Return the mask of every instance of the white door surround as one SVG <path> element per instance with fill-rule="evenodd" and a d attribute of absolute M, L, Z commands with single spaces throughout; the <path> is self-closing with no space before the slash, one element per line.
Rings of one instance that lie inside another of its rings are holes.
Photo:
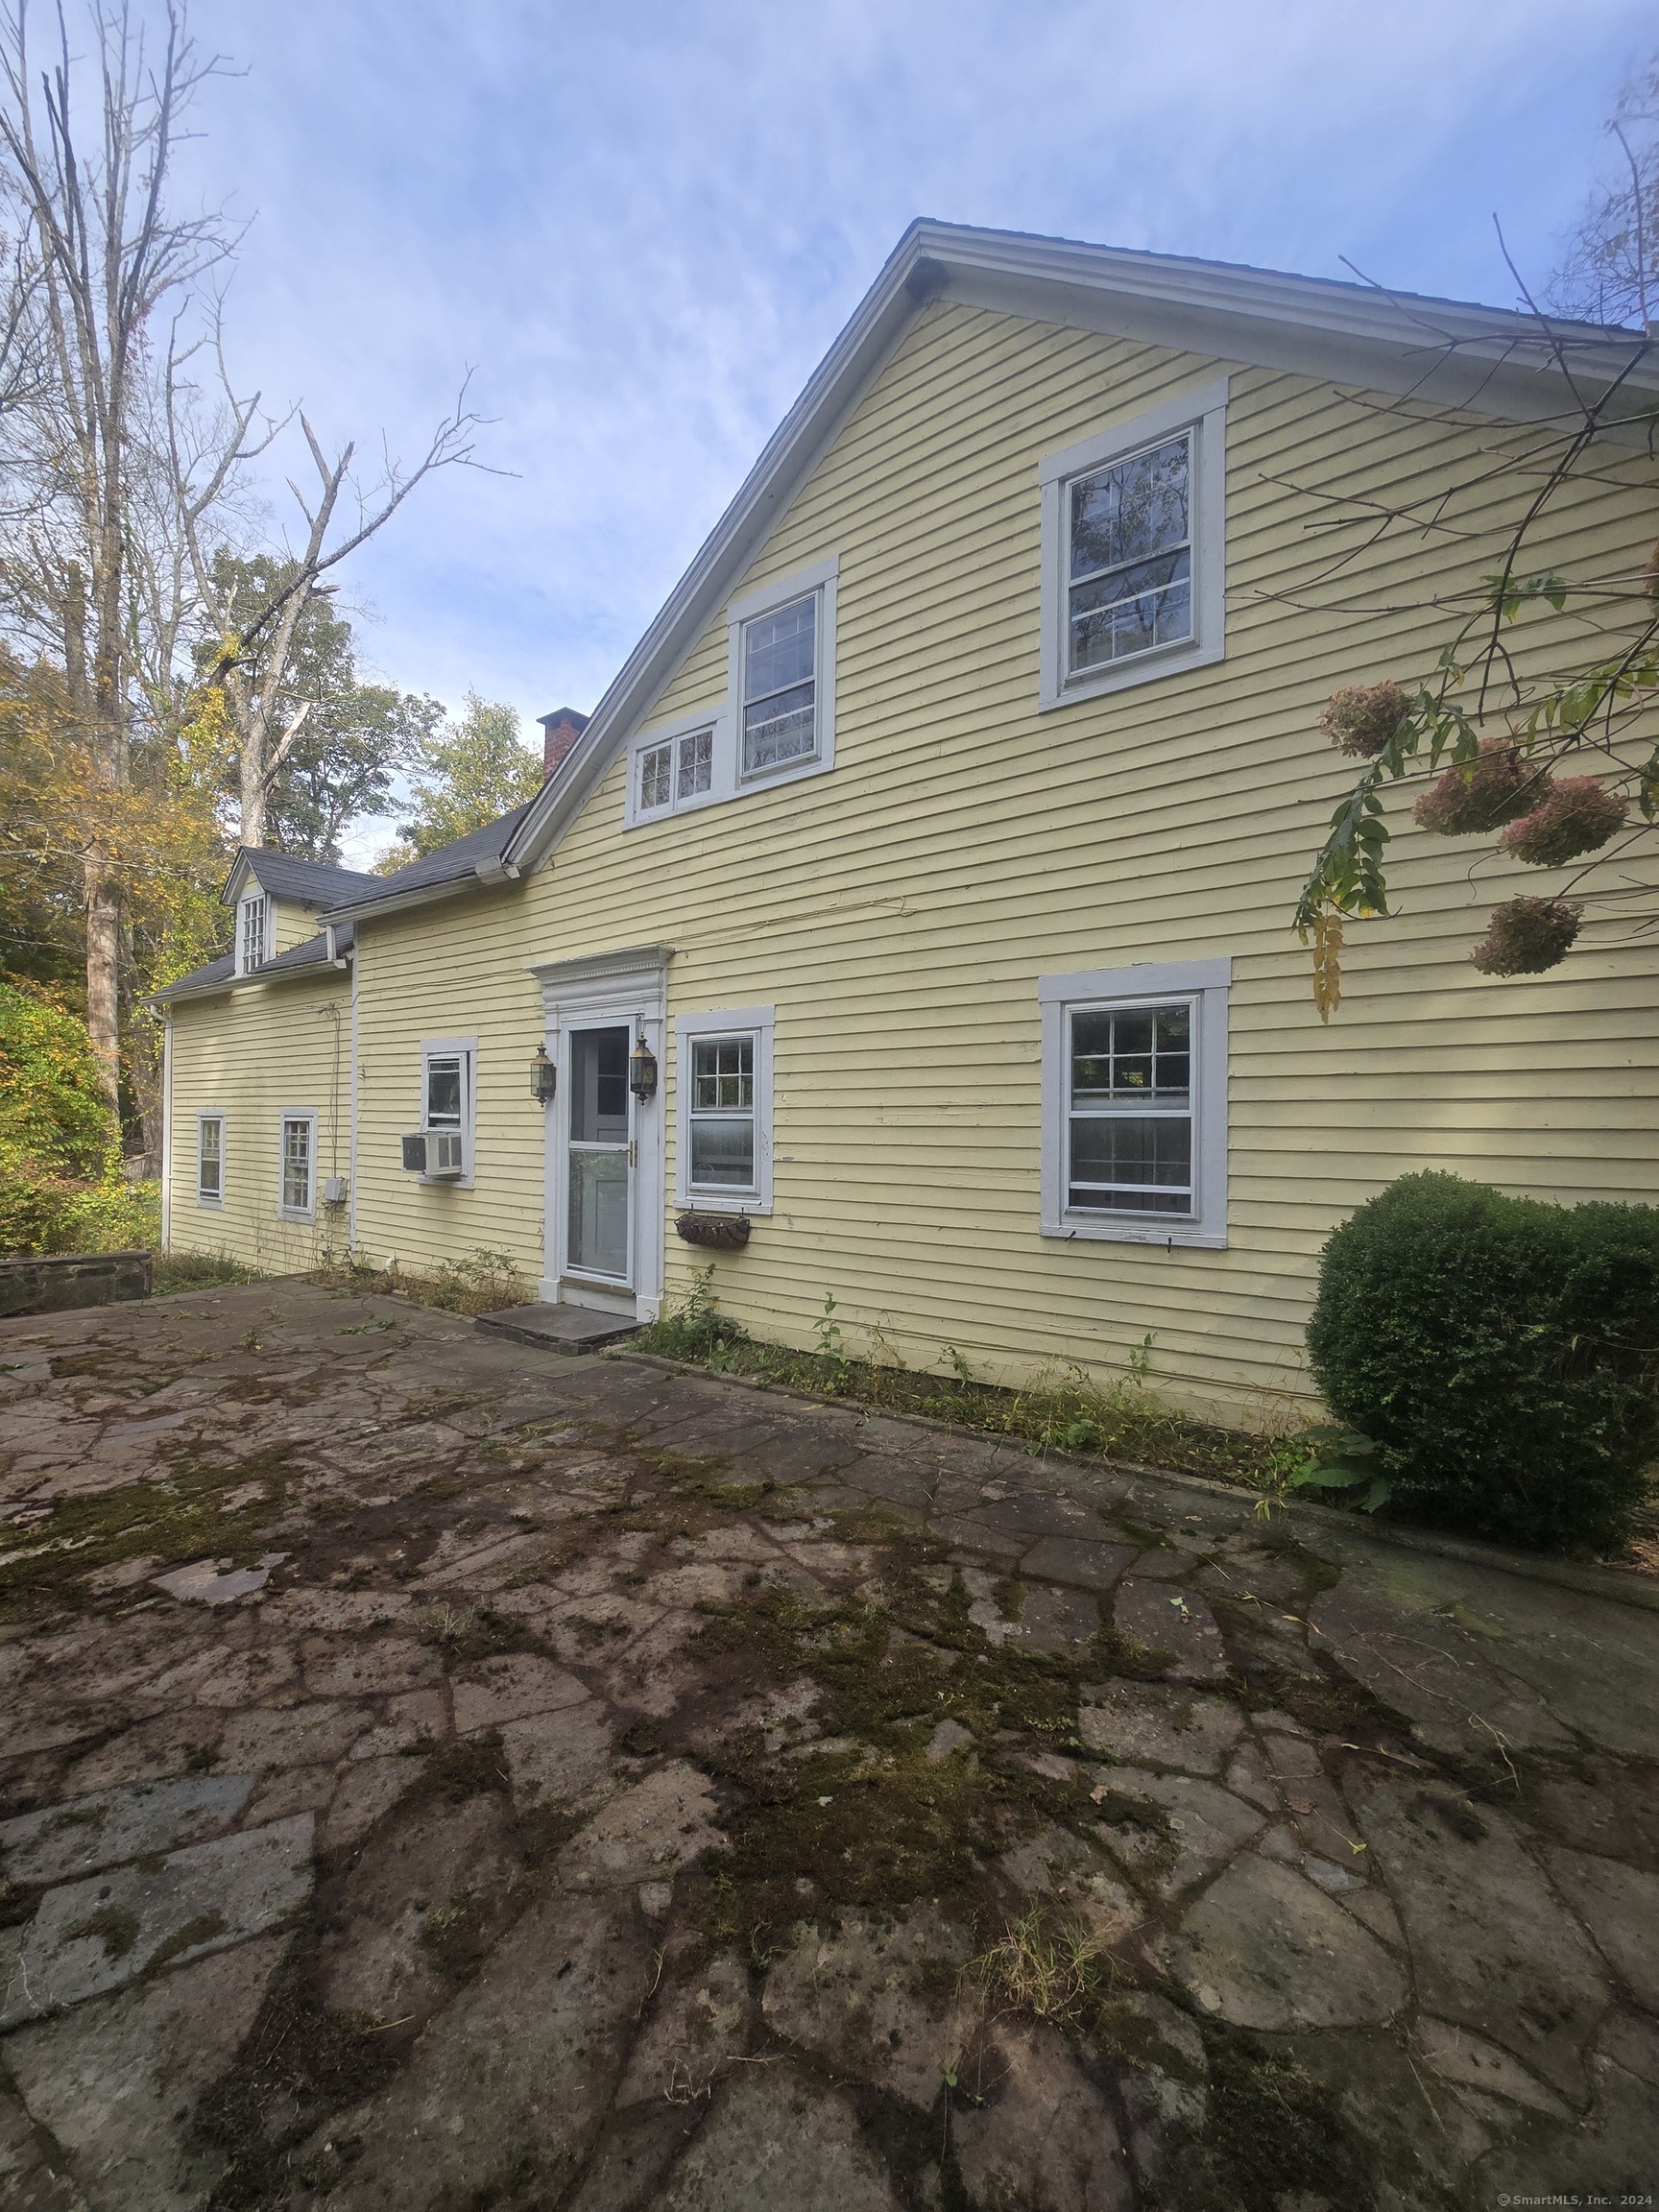
<path fill-rule="evenodd" d="M 538 1286 L 541 1298 L 654 1320 L 661 1306 L 663 1273 L 665 1151 L 664 1099 L 666 967 L 674 949 L 650 945 L 531 966 L 542 992 L 546 1051 L 558 1071 L 555 1100 L 547 1110 L 544 1156 L 544 1274 Z M 648 1102 L 629 1097 L 633 1151 L 631 1223 L 631 1286 L 589 1276 L 572 1266 L 569 1249 L 569 1170 L 567 1140 L 572 1093 L 572 1039 L 574 1031 L 627 1023 L 632 1044 L 641 1035 L 660 1067 L 658 1092 Z"/>

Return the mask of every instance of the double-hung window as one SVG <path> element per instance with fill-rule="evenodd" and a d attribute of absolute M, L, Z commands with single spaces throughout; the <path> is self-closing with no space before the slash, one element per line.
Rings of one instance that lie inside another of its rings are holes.
<path fill-rule="evenodd" d="M 834 764 L 835 622 L 839 559 L 830 557 L 739 596 L 729 607 L 729 688 L 734 731 L 735 788 L 819 772 Z"/>
<path fill-rule="evenodd" d="M 1226 1116 L 1228 961 L 1221 958 L 1042 978 L 1039 991 L 1043 1019 L 1043 1233 L 1059 1237 L 1213 1245 L 1225 1243 L 1227 1146 Z"/>
<path fill-rule="evenodd" d="M 1049 708 L 1217 661 L 1223 654 L 1226 378 L 1221 378 L 1044 459 L 1040 466 L 1043 516 L 1041 707 Z"/>
<path fill-rule="evenodd" d="M 712 781 L 714 733 L 713 724 L 706 721 L 701 727 L 677 734 L 650 738 L 635 754 L 634 813 L 636 820 L 667 813 L 678 807 L 692 805 L 710 794 Z"/>
<path fill-rule="evenodd" d="M 634 734 L 627 759 L 626 820 L 629 828 L 658 822 L 679 813 L 744 798 L 761 789 L 825 774 L 834 767 L 836 627 L 839 559 L 833 553 L 736 597 L 726 608 L 728 642 L 726 695 Z"/>
<path fill-rule="evenodd" d="M 313 1217 L 317 1145 L 317 1114 L 311 1110 L 289 1110 L 280 1117 L 279 1195 L 278 1211 L 286 1218 L 309 1220 Z"/>
<path fill-rule="evenodd" d="M 242 899 L 239 908 L 239 948 L 238 972 L 243 974 L 251 974 L 260 967 L 266 959 L 267 919 L 267 902 L 262 894 Z"/>
<path fill-rule="evenodd" d="M 224 1200 L 224 1141 L 225 1121 L 222 1114 L 204 1113 L 198 1116 L 198 1168 L 197 1194 L 199 1205 L 220 1207 Z"/>
<path fill-rule="evenodd" d="M 815 591 L 742 623 L 740 663 L 742 684 L 740 714 L 741 772 L 745 778 L 764 774 L 815 755 L 818 749 L 817 646 L 819 598 Z"/>
<path fill-rule="evenodd" d="M 422 1126 L 426 1131 L 453 1131 L 463 1136 L 464 1184 L 469 1184 L 473 1169 L 476 1039 L 469 1037 L 423 1041 L 421 1049 Z"/>
<path fill-rule="evenodd" d="M 713 1211 L 770 1212 L 772 1201 L 772 1069 L 773 1009 L 763 1007 L 678 1017 L 678 1196 L 683 1205 Z"/>

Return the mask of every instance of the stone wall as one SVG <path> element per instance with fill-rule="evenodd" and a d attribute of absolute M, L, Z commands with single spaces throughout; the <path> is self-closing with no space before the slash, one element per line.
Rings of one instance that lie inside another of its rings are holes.
<path fill-rule="evenodd" d="M 0 1261 L 0 1318 L 54 1311 L 146 1297 L 151 1293 L 153 1255 L 146 1250 L 27 1257 Z"/>

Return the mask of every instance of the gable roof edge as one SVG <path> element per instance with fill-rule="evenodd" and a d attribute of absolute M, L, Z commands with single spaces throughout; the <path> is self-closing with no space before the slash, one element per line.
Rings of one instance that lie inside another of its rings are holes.
<path fill-rule="evenodd" d="M 618 748 L 652 706 L 888 357 L 911 317 L 933 299 L 1134 337 L 1226 362 L 1280 369 L 1511 420 L 1538 420 L 1559 411 L 1566 383 L 1533 318 L 1514 311 L 1384 291 L 1354 283 L 924 220 L 911 224 L 598 704 L 559 776 L 545 785 L 510 836 L 501 857 L 525 873 L 541 865 L 608 771 Z M 1576 373 L 1609 382 L 1625 372 L 1634 408 L 1659 399 L 1659 358 L 1639 332 L 1552 322 Z"/>
<path fill-rule="evenodd" d="M 912 224 L 756 461 L 733 498 L 598 704 L 559 776 L 546 785 L 514 833 L 504 856 L 523 869 L 538 866 L 609 768 L 615 742 L 659 695 L 702 631 L 734 572 L 746 565 L 892 349 L 909 318 L 939 288 L 920 248 L 926 223 Z"/>

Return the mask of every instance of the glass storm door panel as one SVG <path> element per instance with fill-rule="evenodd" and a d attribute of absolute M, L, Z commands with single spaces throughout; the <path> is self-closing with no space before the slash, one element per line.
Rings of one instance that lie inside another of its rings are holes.
<path fill-rule="evenodd" d="M 632 1173 L 628 1068 L 631 1035 L 627 1024 L 573 1031 L 569 1096 L 567 1265 L 584 1273 L 604 1276 L 625 1285 L 632 1279 L 630 1224 Z"/>

